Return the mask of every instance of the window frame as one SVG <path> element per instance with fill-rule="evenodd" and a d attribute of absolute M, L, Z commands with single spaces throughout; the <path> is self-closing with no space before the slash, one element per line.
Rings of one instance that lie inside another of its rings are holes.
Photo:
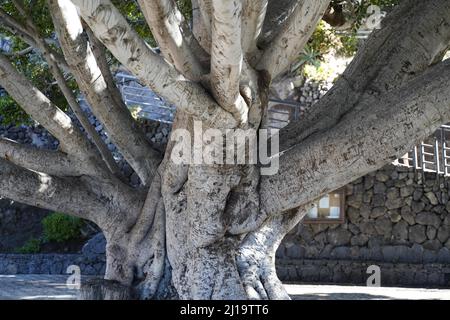
<path fill-rule="evenodd" d="M 333 219 L 319 218 L 315 219 L 313 218 L 309 218 L 307 214 L 302 222 L 305 224 L 345 224 L 346 214 L 345 210 L 346 206 L 346 188 L 344 187 L 332 192 L 327 193 L 330 194 L 340 194 L 341 200 L 342 198 L 340 205 L 340 213 L 339 218 Z M 321 198 L 317 199 L 320 200 Z"/>

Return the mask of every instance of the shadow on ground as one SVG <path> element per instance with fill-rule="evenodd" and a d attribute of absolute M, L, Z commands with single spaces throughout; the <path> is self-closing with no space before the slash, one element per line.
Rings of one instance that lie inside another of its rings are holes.
<path fill-rule="evenodd" d="M 354 293 L 328 293 L 330 294 L 322 293 L 311 293 L 309 294 L 290 295 L 292 300 L 395 300 L 388 296 L 368 294 Z"/>
<path fill-rule="evenodd" d="M 450 300 L 450 290 L 446 289 L 397 288 L 364 287 L 352 286 L 320 285 L 303 285 L 287 284 L 286 288 L 293 300 L 400 300 Z M 66 283 L 70 276 L 60 275 L 0 275 L 0 300 L 73 300 L 77 298 L 77 290 Z M 82 281 L 90 277 L 82 277 Z"/>

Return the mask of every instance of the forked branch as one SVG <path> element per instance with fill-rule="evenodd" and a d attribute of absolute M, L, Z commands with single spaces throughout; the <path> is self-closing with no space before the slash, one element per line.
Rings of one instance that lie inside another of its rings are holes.
<path fill-rule="evenodd" d="M 129 25 L 125 19 L 109 0 L 71 0 L 79 9 L 81 15 L 90 27 L 99 40 L 112 52 L 115 57 L 147 85 L 170 102 L 176 103 L 179 109 L 191 115 L 196 119 L 204 122 L 205 126 L 220 128 L 232 128 L 236 126 L 236 122 L 232 115 L 221 108 L 214 101 L 199 84 L 189 81 L 150 48 Z"/>
<path fill-rule="evenodd" d="M 240 95 L 240 81 L 243 62 L 243 56 L 241 42 L 241 20 L 242 6 L 240 1 L 228 0 L 212 0 L 213 9 L 212 30 L 211 67 L 211 88 L 216 101 L 226 110 L 232 113 L 239 122 L 245 122 L 247 119 L 248 107 L 243 99 Z"/>
<path fill-rule="evenodd" d="M 153 35 L 158 43 L 165 58 L 176 67 L 176 69 L 188 78 L 194 81 L 199 81 L 205 72 L 198 59 L 191 47 L 188 39 L 194 40 L 192 36 L 188 38 L 184 35 L 183 31 L 190 30 L 182 14 L 178 9 L 176 2 L 173 0 L 138 0 L 141 8 L 151 29 Z"/>
<path fill-rule="evenodd" d="M 138 174 L 144 184 L 149 184 L 155 173 L 160 160 L 159 154 L 151 148 L 145 136 L 121 99 L 115 93 L 111 94 L 112 91 L 117 91 L 117 87 L 103 75 L 104 71 L 108 74 L 107 67 L 103 61 L 103 72 L 94 53 L 89 44 L 81 22 L 78 16 L 76 8 L 73 4 L 67 1 L 55 0 L 49 0 L 49 6 L 64 54 L 81 89 L 89 102 L 93 112 L 103 124 L 111 138 L 131 166 Z M 105 58 L 98 55 L 99 60 Z"/>
<path fill-rule="evenodd" d="M 290 16 L 280 32 L 277 35 L 265 51 L 258 65 L 258 70 L 267 70 L 273 79 L 287 70 L 287 69 L 295 60 L 304 48 L 324 14 L 329 5 L 330 0 L 300 0 L 294 11 Z"/>

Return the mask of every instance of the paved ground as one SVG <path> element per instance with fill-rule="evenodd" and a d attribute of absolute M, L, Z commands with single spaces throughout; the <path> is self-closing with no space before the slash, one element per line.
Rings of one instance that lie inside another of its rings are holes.
<path fill-rule="evenodd" d="M 392 288 L 375 288 L 348 286 L 301 285 L 287 285 L 288 292 L 294 300 L 393 300 L 397 299 L 414 300 L 422 299 L 427 300 L 450 300 L 450 290 L 420 289 Z M 76 299 L 77 290 L 69 288 L 66 284 L 67 276 L 26 275 L 10 276 L 0 275 L 0 300 L 40 300 L 44 299 L 53 300 L 69 300 Z"/>
<path fill-rule="evenodd" d="M 76 294 L 77 290 L 69 288 L 66 284 L 68 277 L 66 276 L 57 276 L 53 275 L 49 276 L 45 275 L 19 275 L 15 276 L 11 275 L 0 275 L 0 299 L 5 300 L 63 300 L 76 299 Z"/>
<path fill-rule="evenodd" d="M 418 289 L 386 287 L 367 287 L 323 285 L 287 285 L 287 290 L 293 300 L 450 300 L 450 290 L 434 289 Z"/>

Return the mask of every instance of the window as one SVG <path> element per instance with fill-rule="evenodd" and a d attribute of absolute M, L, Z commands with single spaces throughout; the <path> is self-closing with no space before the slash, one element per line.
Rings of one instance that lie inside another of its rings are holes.
<path fill-rule="evenodd" d="M 306 223 L 344 223 L 345 194 L 344 189 L 342 189 L 331 193 L 314 202 L 313 208 L 309 211 L 304 221 Z"/>

